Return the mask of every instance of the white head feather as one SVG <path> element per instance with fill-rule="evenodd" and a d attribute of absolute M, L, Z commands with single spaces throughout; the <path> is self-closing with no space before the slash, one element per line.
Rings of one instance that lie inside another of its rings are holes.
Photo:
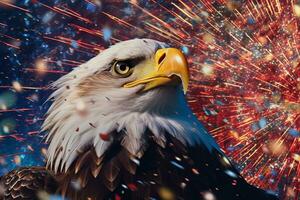
<path fill-rule="evenodd" d="M 47 141 L 50 142 L 48 153 L 48 166 L 56 172 L 61 171 L 66 171 L 81 152 L 85 151 L 87 147 L 93 146 L 98 157 L 101 157 L 113 141 L 106 141 L 100 138 L 98 134 L 105 133 L 109 134 L 115 131 L 126 130 L 127 134 L 121 144 L 131 153 L 138 156 L 143 147 L 146 145 L 145 134 L 145 130 L 148 129 L 152 132 L 160 144 L 164 144 L 165 140 L 165 133 L 171 134 L 185 144 L 192 145 L 196 143 L 200 143 L 207 146 L 209 149 L 213 146 L 218 147 L 188 107 L 183 93 L 180 88 L 170 87 L 162 87 L 153 89 L 143 93 L 137 93 L 143 86 L 139 86 L 132 88 L 125 88 L 121 86 L 127 82 L 134 79 L 134 77 L 113 79 L 105 75 L 105 71 L 110 68 L 111 61 L 140 57 L 149 58 L 153 57 L 157 49 L 167 46 L 165 44 L 154 40 L 146 39 L 136 39 L 122 42 L 121 42 L 109 48 L 87 62 L 76 68 L 68 74 L 62 77 L 52 85 L 57 89 L 50 97 L 53 102 L 47 113 L 47 115 L 43 125 L 43 129 L 48 131 Z"/>

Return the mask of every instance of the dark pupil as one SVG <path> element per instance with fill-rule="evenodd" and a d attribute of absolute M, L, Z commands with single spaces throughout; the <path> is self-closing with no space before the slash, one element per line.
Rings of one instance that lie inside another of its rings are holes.
<path fill-rule="evenodd" d="M 125 63 L 121 63 L 119 66 L 119 68 L 121 71 L 125 71 L 127 69 L 127 65 Z"/>

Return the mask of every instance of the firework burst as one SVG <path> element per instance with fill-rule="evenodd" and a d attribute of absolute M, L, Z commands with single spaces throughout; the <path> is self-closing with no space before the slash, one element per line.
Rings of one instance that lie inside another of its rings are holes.
<path fill-rule="evenodd" d="M 108 46 L 116 42 L 137 37 L 147 37 L 167 42 L 179 47 L 188 56 L 192 81 L 188 95 L 190 105 L 199 118 L 218 142 L 221 147 L 241 171 L 242 175 L 251 183 L 260 187 L 278 192 L 282 199 L 298 199 L 300 187 L 300 82 L 299 31 L 300 3 L 292 0 L 262 0 L 246 1 L 217 0 L 213 1 L 203 0 L 194 0 L 167 2 L 157 0 L 124 2 L 114 1 L 105 2 L 85 0 L 66 3 L 57 1 L 55 5 L 36 0 L 31 2 L 25 1 L 18 6 L 11 1 L 0 2 L 5 9 L 14 9 L 24 14 L 26 18 L 37 26 L 33 31 L 40 45 L 31 55 L 31 59 L 19 70 L 25 73 L 21 76 L 28 85 L 12 79 L 10 85 L 1 84 L 1 88 L 10 88 L 16 93 L 22 93 L 31 107 L 15 109 L 2 96 L 0 114 L 12 112 L 29 112 L 21 115 L 27 119 L 27 124 L 36 129 L 27 131 L 27 134 L 18 134 L 12 131 L 11 122 L 1 127 L 5 127 L 6 133 L 1 134 L 0 139 L 4 140 L 13 137 L 24 145 L 31 137 L 37 137 L 38 121 L 42 121 L 42 117 L 33 117 L 37 110 L 31 108 L 34 102 L 38 101 L 38 92 L 47 90 L 46 86 L 52 81 L 101 51 Z M 25 38 L 20 39 L 7 33 L 0 33 L 0 43 L 18 54 L 23 48 L 22 43 L 26 42 Z M 32 153 L 42 146 L 31 146 L 25 150 L 20 158 L 13 154 L 13 160 L 17 165 L 21 164 L 26 152 Z M 0 28 L 6 29 L 11 26 L 3 20 L 0 23 Z M 38 85 L 31 85 L 34 80 Z M 43 79 L 46 75 L 51 78 Z"/>

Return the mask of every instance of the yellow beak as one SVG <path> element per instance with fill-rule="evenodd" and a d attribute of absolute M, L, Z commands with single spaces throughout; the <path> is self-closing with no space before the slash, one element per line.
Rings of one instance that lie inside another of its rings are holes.
<path fill-rule="evenodd" d="M 147 73 L 143 75 L 144 76 L 132 82 L 125 84 L 124 87 L 129 88 L 136 86 L 140 84 L 145 84 L 143 91 L 145 91 L 164 85 L 178 83 L 176 80 L 180 79 L 183 87 L 184 93 L 186 93 L 188 87 L 189 77 L 189 73 L 187 65 L 187 62 L 185 57 L 181 51 L 175 48 L 163 48 L 165 49 L 160 49 L 155 53 L 154 62 L 154 66 L 145 66 L 152 69 L 146 69 Z"/>

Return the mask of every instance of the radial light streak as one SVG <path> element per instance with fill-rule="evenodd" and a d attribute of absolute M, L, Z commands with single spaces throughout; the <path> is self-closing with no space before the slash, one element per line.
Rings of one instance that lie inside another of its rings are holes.
<path fill-rule="evenodd" d="M 57 32 L 43 33 L 42 37 L 45 43 L 53 44 L 71 49 L 74 54 L 70 53 L 60 57 L 55 54 L 46 54 L 48 66 L 44 71 L 48 74 L 63 75 L 78 65 L 82 64 L 86 60 L 77 60 L 77 54 L 92 56 L 97 54 L 109 45 L 128 38 L 145 37 L 160 40 L 177 46 L 187 55 L 190 66 L 191 80 L 188 96 L 191 107 L 225 152 L 241 171 L 242 175 L 250 182 L 259 186 L 279 193 L 282 199 L 299 199 L 300 185 L 300 163 L 298 159 L 300 146 L 300 71 L 299 40 L 300 6 L 292 0 L 275 0 L 233 1 L 218 0 L 214 1 L 206 0 L 179 0 L 171 2 L 151 0 L 146 3 L 135 1 L 131 1 L 127 3 L 113 2 L 101 10 L 94 1 L 85 0 L 81 2 L 88 4 L 89 9 L 82 7 L 78 8 L 64 3 L 58 3 L 54 6 L 47 5 L 39 1 L 35 1 L 35 5 L 40 5 L 40 9 L 53 12 L 57 14 L 53 20 L 58 24 L 63 24 L 63 29 Z M 28 112 L 33 115 L 27 118 L 26 124 L 32 124 L 43 117 L 33 119 L 34 113 Z M 21 68 L 24 72 L 38 72 L 28 65 Z M 23 87 L 24 90 L 35 91 L 35 89 L 44 91 L 44 87 Z M 102 28 L 108 26 L 111 33 L 107 39 Z M 38 131 L 28 131 L 24 132 L 33 137 L 38 137 Z M 8 46 L 19 49 L 13 43 L 1 42 Z M 19 109 L 0 110 L 1 114 Z M 64 34 L 65 29 L 71 29 L 73 34 Z M 23 9 L 16 5 L 8 5 L 17 9 Z M 94 42 L 93 39 L 102 40 L 100 44 Z M 4 28 L 10 24 L 0 24 Z M 30 8 L 21 11 L 31 12 Z M 50 28 L 57 25 L 49 24 Z M 1 88 L 11 88 L 4 85 Z M 27 77 L 35 74 L 28 73 Z"/>

